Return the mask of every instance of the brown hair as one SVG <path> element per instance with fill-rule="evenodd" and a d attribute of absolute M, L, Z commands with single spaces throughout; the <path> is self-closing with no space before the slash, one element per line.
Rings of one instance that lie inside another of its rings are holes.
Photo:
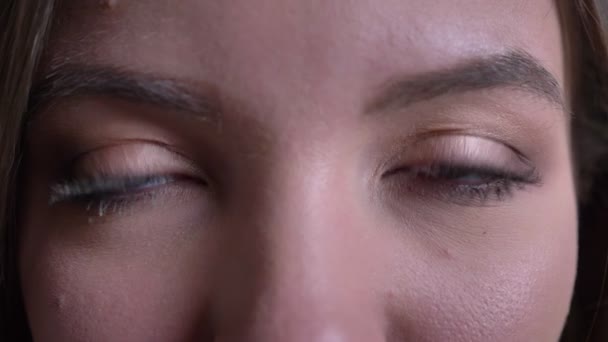
<path fill-rule="evenodd" d="M 26 341 L 30 339 L 20 295 L 16 256 L 17 239 L 16 224 L 16 208 L 17 198 L 16 179 L 20 156 L 19 148 L 27 107 L 29 94 L 34 74 L 53 15 L 54 0 L 4 0 L 0 4 L 0 211 L 0 339 L 9 341 Z"/>
<path fill-rule="evenodd" d="M 602 21 L 608 8 L 608 0 L 558 0 L 563 23 L 566 48 L 571 67 L 568 85 L 573 114 L 572 137 L 575 160 L 578 175 L 580 224 L 579 271 L 571 311 L 562 337 L 562 341 L 608 341 L 608 328 L 599 322 L 608 321 L 608 298 L 608 290 L 604 295 L 604 287 L 608 288 L 608 233 L 601 230 L 600 225 L 608 220 L 608 121 L 608 30 Z M 29 94 L 46 36 L 49 32 L 56 0 L 3 0 L 0 5 L 0 339 L 10 341 L 26 341 L 31 339 L 21 299 L 17 266 L 17 191 L 21 135 L 27 118 Z"/>
<path fill-rule="evenodd" d="M 572 136 L 579 191 L 579 254 L 577 279 L 570 314 L 562 337 L 562 341 L 608 341 L 608 305 L 608 231 L 604 228 L 608 218 L 608 1 L 602 0 L 571 0 L 562 10 L 563 15 L 572 17 L 566 25 L 572 58 L 571 69 L 574 75 L 570 86 L 574 119 L 572 123 Z"/>

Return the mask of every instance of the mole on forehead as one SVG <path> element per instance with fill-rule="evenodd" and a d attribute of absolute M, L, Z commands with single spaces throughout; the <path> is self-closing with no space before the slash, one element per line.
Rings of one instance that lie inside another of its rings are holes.
<path fill-rule="evenodd" d="M 117 5 L 118 1 L 119 0 L 99 0 L 100 5 L 105 8 L 111 9 L 115 7 Z"/>

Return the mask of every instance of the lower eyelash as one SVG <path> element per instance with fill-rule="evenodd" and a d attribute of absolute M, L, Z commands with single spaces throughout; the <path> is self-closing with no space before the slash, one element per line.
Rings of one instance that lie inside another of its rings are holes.
<path fill-rule="evenodd" d="M 455 187 L 452 194 L 464 199 L 471 201 L 478 201 L 482 203 L 485 203 L 490 200 L 502 201 L 513 195 L 514 190 L 524 188 L 526 185 L 520 182 L 508 179 L 500 179 L 480 185 L 460 185 Z"/>
<path fill-rule="evenodd" d="M 109 213 L 121 213 L 128 205 L 134 201 L 133 197 L 128 199 L 110 199 L 106 200 L 102 199 L 96 200 L 92 200 L 87 204 L 86 208 L 86 212 L 89 213 L 93 212 L 96 216 L 101 217 L 105 216 Z"/>
<path fill-rule="evenodd" d="M 122 178 L 96 178 L 65 181 L 57 184 L 51 187 L 51 193 L 48 204 L 53 205 L 63 203 L 73 203 L 78 205 L 89 214 L 89 222 L 92 223 L 95 217 L 101 218 L 110 214 L 121 214 L 127 211 L 133 203 L 154 197 L 164 186 L 169 185 L 179 179 L 169 176 L 130 176 Z"/>

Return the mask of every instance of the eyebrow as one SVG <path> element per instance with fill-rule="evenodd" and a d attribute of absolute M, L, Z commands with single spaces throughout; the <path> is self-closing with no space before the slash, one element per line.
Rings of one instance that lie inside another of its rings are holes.
<path fill-rule="evenodd" d="M 28 108 L 30 112 L 34 112 L 42 106 L 56 99 L 77 96 L 105 96 L 154 105 L 172 110 L 193 113 L 199 118 L 211 122 L 217 122 L 222 109 L 217 90 L 210 86 L 181 81 L 104 65 L 64 64 L 47 73 L 40 81 L 36 82 L 31 91 Z"/>
<path fill-rule="evenodd" d="M 54 68 L 36 83 L 31 91 L 29 104 L 30 112 L 35 112 L 41 106 L 59 98 L 83 95 L 106 96 L 159 106 L 171 110 L 194 113 L 196 117 L 215 123 L 219 122 L 222 109 L 219 93 L 214 87 L 186 82 L 105 65 L 65 64 Z M 553 75 L 541 65 L 539 61 L 525 51 L 514 50 L 504 54 L 497 54 L 469 60 L 450 68 L 402 78 L 389 82 L 382 87 L 380 93 L 366 107 L 366 113 L 391 111 L 405 108 L 417 102 L 427 101 L 438 97 L 478 90 L 510 87 L 545 99 L 564 110 L 564 104 L 559 84 Z"/>
<path fill-rule="evenodd" d="M 499 88 L 511 88 L 522 91 L 532 95 L 539 96 L 563 110 L 565 106 L 559 84 L 555 77 L 535 58 L 526 52 L 519 50 L 513 50 L 506 53 L 486 56 L 470 60 L 447 69 L 426 73 L 389 82 L 382 87 L 380 93 L 367 107 L 366 112 L 383 112 L 401 109 L 414 103 L 430 100 L 437 97 L 465 93 L 471 91 Z"/>

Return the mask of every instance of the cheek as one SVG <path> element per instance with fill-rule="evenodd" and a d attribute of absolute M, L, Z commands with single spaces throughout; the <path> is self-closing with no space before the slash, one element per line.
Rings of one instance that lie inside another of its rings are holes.
<path fill-rule="evenodd" d="M 36 340 L 45 341 L 51 340 L 62 341 L 158 341 L 173 340 L 177 331 L 183 332 L 188 331 L 179 325 L 179 319 L 188 313 L 188 306 L 177 304 L 184 301 L 179 291 L 184 289 L 182 285 L 166 280 L 173 275 L 154 272 L 155 268 L 128 260 L 116 263 L 102 257 L 93 261 L 79 253 L 64 250 L 56 251 L 42 249 L 34 267 L 23 272 L 22 276 L 28 314 Z M 166 298 L 171 298 L 172 306 L 167 305 Z"/>
<path fill-rule="evenodd" d="M 165 234 L 160 228 L 148 233 L 157 237 L 145 238 L 142 233 L 146 227 L 134 224 L 129 227 L 95 227 L 100 230 L 104 228 L 128 231 L 124 234 L 79 234 L 76 240 L 72 234 L 65 231 L 74 228 L 86 229 L 94 227 L 47 227 L 40 221 L 33 221 L 24 228 L 21 253 L 21 276 L 26 308 L 31 327 L 36 341 L 168 341 L 189 340 L 195 337 L 197 330 L 192 324 L 200 314 L 200 306 L 195 305 L 208 295 L 208 261 L 212 258 L 201 251 L 210 250 L 203 242 L 195 247 L 182 242 L 183 237 Z"/>
<path fill-rule="evenodd" d="M 436 253 L 419 253 L 417 262 L 405 266 L 403 260 L 410 260 L 414 257 L 408 253 L 402 253 L 390 268 L 405 271 L 395 273 L 391 283 L 397 284 L 390 293 L 389 306 L 392 314 L 406 324 L 401 326 L 393 333 L 403 339 L 412 338 L 417 341 L 522 341 L 526 340 L 545 341 L 554 341 L 558 340 L 569 309 L 576 269 L 576 252 L 577 228 L 574 197 L 557 196 L 562 202 L 537 201 L 533 207 L 522 207 L 504 215 L 493 215 L 494 219 L 483 224 L 479 222 L 469 224 L 468 229 L 486 232 L 479 237 L 460 236 L 457 242 L 448 242 L 442 237 L 428 239 L 429 250 L 437 249 Z M 463 244 L 480 242 L 484 246 L 460 248 Z"/>

